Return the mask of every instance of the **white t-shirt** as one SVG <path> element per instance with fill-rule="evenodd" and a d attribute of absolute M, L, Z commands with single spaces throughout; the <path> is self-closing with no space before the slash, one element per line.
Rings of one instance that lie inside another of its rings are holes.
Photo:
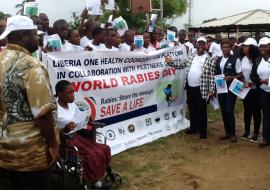
<path fill-rule="evenodd" d="M 76 127 L 73 131 L 69 132 L 70 133 L 76 132 L 78 130 L 86 127 L 89 119 L 85 113 L 81 112 L 75 103 L 69 103 L 68 105 L 68 109 L 66 109 L 61 106 L 57 103 L 57 121 L 58 127 L 63 130 L 68 123 L 73 122 L 75 123 Z"/>
<path fill-rule="evenodd" d="M 119 51 L 122 52 L 129 52 L 131 47 L 129 47 L 131 46 L 125 43 L 122 43 L 119 47 Z"/>
<path fill-rule="evenodd" d="M 48 43 L 47 38 L 49 36 L 47 32 L 46 31 L 43 35 L 43 48 L 46 48 Z"/>
<path fill-rule="evenodd" d="M 186 42 L 185 45 L 189 47 L 189 52 L 188 53 L 189 55 L 195 53 L 196 52 L 196 48 L 195 50 L 194 45 L 190 42 Z"/>
<path fill-rule="evenodd" d="M 153 51 L 156 51 L 156 49 L 149 45 L 147 49 L 146 47 L 144 51 L 146 53 L 149 53 Z"/>
<path fill-rule="evenodd" d="M 80 42 L 80 46 L 84 48 L 87 47 L 91 42 L 92 44 L 92 40 L 90 40 L 87 36 L 85 36 L 81 38 Z"/>
<path fill-rule="evenodd" d="M 65 44 L 63 44 L 63 52 L 69 52 L 80 51 L 84 51 L 84 47 L 83 49 L 82 47 L 72 44 L 69 42 L 65 40 Z"/>
<path fill-rule="evenodd" d="M 214 42 L 213 41 L 210 47 L 209 52 L 210 53 L 212 53 L 212 57 L 218 57 L 216 56 L 220 57 L 223 56 L 222 50 L 221 49 L 221 45 Z"/>
<path fill-rule="evenodd" d="M 94 50 L 92 51 L 108 51 L 108 50 L 104 44 L 100 43 L 98 46 L 93 44 L 94 43 L 90 43 L 89 46 L 90 47 Z"/>
<path fill-rule="evenodd" d="M 244 56 L 241 62 L 241 67 L 245 82 L 251 82 L 250 76 L 251 74 L 252 68 L 252 64 L 248 58 L 246 57 L 248 56 Z"/>
<path fill-rule="evenodd" d="M 135 48 L 134 51 L 137 52 L 141 52 L 148 53 L 154 51 L 156 51 L 156 49 L 151 46 L 148 46 L 148 48 L 143 47 L 141 48 Z"/>
<path fill-rule="evenodd" d="M 206 53 L 200 56 L 198 55 L 197 54 L 194 58 L 191 65 L 190 70 L 189 70 L 187 79 L 188 81 L 188 85 L 191 87 L 196 87 L 200 86 L 201 81 L 201 77 L 203 70 L 203 66 L 205 62 L 207 55 Z"/>
<path fill-rule="evenodd" d="M 259 65 L 257 70 L 257 74 L 258 74 L 260 79 L 265 80 L 265 79 L 269 79 L 270 75 L 270 65 L 269 61 L 270 60 L 266 61 L 263 59 L 262 59 Z M 267 92 L 270 92 L 270 87 L 267 85 L 263 84 L 259 87 L 262 89 Z"/>
<path fill-rule="evenodd" d="M 175 41 L 170 41 L 172 42 L 169 42 L 168 46 L 170 47 L 174 47 L 178 45 L 178 43 L 173 42 Z"/>
<path fill-rule="evenodd" d="M 65 40 L 65 43 L 61 46 L 63 46 L 63 52 L 69 52 L 74 51 L 74 48 L 72 44 Z"/>
<path fill-rule="evenodd" d="M 227 61 L 228 61 L 228 58 L 225 58 L 223 55 L 220 63 L 220 67 L 222 74 L 224 73 L 224 69 Z M 236 73 L 240 73 L 241 71 L 241 62 L 238 58 L 235 65 L 235 67 Z"/>

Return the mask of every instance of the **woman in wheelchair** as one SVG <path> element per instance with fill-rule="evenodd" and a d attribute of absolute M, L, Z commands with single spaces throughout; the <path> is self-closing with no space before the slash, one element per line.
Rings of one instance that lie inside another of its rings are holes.
<path fill-rule="evenodd" d="M 106 189 L 110 188 L 110 184 L 106 182 L 101 182 L 101 178 L 104 176 L 109 165 L 111 160 L 111 154 L 110 147 L 104 144 L 99 144 L 95 142 L 95 138 L 88 138 L 88 136 L 91 136 L 91 126 L 84 122 L 85 118 L 82 118 L 80 114 L 81 112 L 78 108 L 74 102 L 74 90 L 70 82 L 63 80 L 57 83 L 55 88 L 57 99 L 58 97 L 57 112 L 58 112 L 57 117 L 58 126 L 60 130 L 60 133 L 68 134 L 67 143 L 78 148 L 79 156 L 83 162 L 82 161 L 83 171 L 83 177 L 85 181 L 90 182 L 95 188 Z M 82 129 L 76 130 L 83 124 L 87 125 L 87 129 Z"/>

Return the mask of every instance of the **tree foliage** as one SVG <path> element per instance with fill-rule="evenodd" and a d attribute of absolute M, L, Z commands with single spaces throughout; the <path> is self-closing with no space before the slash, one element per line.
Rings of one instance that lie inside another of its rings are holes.
<path fill-rule="evenodd" d="M 119 9 L 118 11 L 118 15 L 122 16 L 127 22 L 129 27 L 130 26 L 131 26 L 139 28 L 143 26 L 145 26 L 146 22 L 146 18 L 145 14 L 138 14 L 134 15 L 131 13 L 130 6 L 130 1 L 128 0 L 116 0 L 117 5 Z"/>
<path fill-rule="evenodd" d="M 4 13 L 0 11 L 0 20 L 4 18 L 5 14 Z"/>
<path fill-rule="evenodd" d="M 128 0 L 116 0 L 116 2 L 120 10 L 119 11 L 119 15 L 123 16 L 128 23 L 129 26 L 133 26 L 137 28 L 140 28 L 141 26 L 145 26 L 146 22 L 146 18 L 145 14 L 138 14 L 134 15 L 131 13 L 130 6 L 130 1 Z M 184 14 L 186 12 L 187 6 L 187 0 L 164 0 L 164 11 L 163 9 L 164 17 L 164 22 L 158 22 L 160 23 L 164 25 L 165 25 L 165 21 L 168 19 L 173 19 Z M 160 7 L 160 0 L 152 0 L 152 5 L 153 9 L 159 9 Z"/>
<path fill-rule="evenodd" d="M 164 0 L 164 18 L 167 19 L 172 19 L 179 16 L 183 15 L 186 11 L 187 7 L 187 0 Z M 152 3 L 153 8 L 155 9 L 159 9 L 160 7 L 160 0 L 153 0 Z"/>

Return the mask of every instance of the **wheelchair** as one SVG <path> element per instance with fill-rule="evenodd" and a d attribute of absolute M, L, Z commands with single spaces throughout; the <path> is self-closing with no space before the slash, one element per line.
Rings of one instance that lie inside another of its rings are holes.
<path fill-rule="evenodd" d="M 79 156 L 79 152 L 78 147 L 67 144 L 66 141 L 68 137 L 62 134 L 60 137 L 60 145 L 59 156 L 58 160 L 54 165 L 52 169 L 52 175 L 51 184 L 53 190 L 68 190 L 69 188 L 73 189 L 84 190 L 89 190 L 94 189 L 88 182 L 83 179 L 83 173 L 82 160 Z M 116 189 L 122 185 L 122 179 L 120 175 L 116 173 L 114 173 L 111 167 L 108 167 L 106 171 L 106 175 L 103 180 L 110 184 L 110 189 Z M 102 134 L 96 131 L 97 128 L 102 128 L 105 126 L 104 123 L 96 122 L 89 123 L 94 127 L 93 134 L 95 138 L 97 134 L 104 138 L 104 142 L 106 145 L 107 138 Z"/>

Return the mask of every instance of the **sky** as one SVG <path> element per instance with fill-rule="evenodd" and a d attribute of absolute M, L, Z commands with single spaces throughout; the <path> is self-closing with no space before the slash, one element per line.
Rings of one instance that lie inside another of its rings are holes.
<path fill-rule="evenodd" d="M 270 10 L 270 5 L 269 0 L 192 0 L 193 4 L 192 9 L 192 25 L 197 25 L 201 23 L 205 20 L 213 18 L 221 18 L 232 15 L 256 9 L 261 9 Z M 40 12 L 44 12 L 48 14 L 51 22 L 50 25 L 56 20 L 62 18 L 69 20 L 71 19 L 72 12 L 82 13 L 81 12 L 85 6 L 85 0 L 36 0 L 39 4 Z M 17 10 L 13 7 L 17 4 L 23 0 L 0 0 L 0 10 L 6 13 L 15 14 Z M 183 29 L 183 24 L 188 23 L 188 17 L 189 16 L 185 15 L 177 19 L 172 23 L 179 28 Z"/>
<path fill-rule="evenodd" d="M 201 24 L 204 20 L 206 20 L 214 18 L 223 18 L 229 16 L 256 9 L 270 10 L 270 5 L 269 0 L 192 0 L 192 24 L 193 26 Z M 173 24 L 181 27 L 182 28 L 184 23 L 188 23 L 188 15 L 186 14 L 173 22 Z M 187 12 L 188 14 L 188 9 Z"/>

